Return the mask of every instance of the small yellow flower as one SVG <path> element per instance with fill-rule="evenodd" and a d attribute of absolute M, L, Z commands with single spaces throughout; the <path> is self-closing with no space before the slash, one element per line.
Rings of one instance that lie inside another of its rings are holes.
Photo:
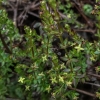
<path fill-rule="evenodd" d="M 34 65 L 30 66 L 32 67 L 30 68 L 37 69 L 39 68 L 35 62 Z"/>
<path fill-rule="evenodd" d="M 67 76 L 69 74 L 65 72 L 62 74 Z"/>
<path fill-rule="evenodd" d="M 67 67 L 63 64 L 65 63 L 61 64 L 61 69 L 65 68 Z"/>
<path fill-rule="evenodd" d="M 96 59 L 92 56 L 91 55 L 90 60 L 95 61 Z"/>
<path fill-rule="evenodd" d="M 52 84 L 57 83 L 56 77 L 50 79 L 52 83 Z"/>
<path fill-rule="evenodd" d="M 68 14 L 67 17 L 70 18 L 71 18 L 71 14 Z"/>
<path fill-rule="evenodd" d="M 30 90 L 30 86 L 25 86 L 27 92 L 28 91 Z"/>
<path fill-rule="evenodd" d="M 17 24 L 15 23 L 17 22 L 13 22 L 13 25 Z"/>
<path fill-rule="evenodd" d="M 63 83 L 64 83 L 64 81 L 63 76 L 62 78 L 59 74 L 59 81 Z"/>
<path fill-rule="evenodd" d="M 43 0 L 43 1 L 40 2 L 43 4 L 47 3 Z"/>
<path fill-rule="evenodd" d="M 50 84 L 46 89 L 48 92 L 49 93 L 51 89 Z"/>
<path fill-rule="evenodd" d="M 76 45 L 76 43 L 72 43 L 71 45 L 72 47 Z"/>
<path fill-rule="evenodd" d="M 20 77 L 18 81 L 18 82 L 23 83 L 24 83 L 25 78 L 21 77 Z"/>
<path fill-rule="evenodd" d="M 83 50 L 84 50 L 81 46 L 81 44 L 80 44 L 74 48 L 78 50 L 76 51 L 79 52 Z"/>
<path fill-rule="evenodd" d="M 66 81 L 67 86 L 71 86 L 72 82 L 68 81 L 67 83 Z"/>
<path fill-rule="evenodd" d="M 44 76 L 43 72 L 39 73 L 41 74 L 37 74 L 40 76 Z"/>
<path fill-rule="evenodd" d="M 65 24 L 65 28 L 69 28 L 69 25 L 67 24 Z"/>
<path fill-rule="evenodd" d="M 46 55 L 42 57 L 43 62 L 47 61 L 47 56 Z"/>

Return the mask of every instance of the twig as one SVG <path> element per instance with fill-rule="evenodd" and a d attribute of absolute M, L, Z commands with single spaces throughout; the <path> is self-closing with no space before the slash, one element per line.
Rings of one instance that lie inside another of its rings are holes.
<path fill-rule="evenodd" d="M 89 26 L 93 28 L 93 23 L 86 17 L 82 11 L 83 10 L 79 10 L 82 8 L 79 8 L 75 5 L 76 8 L 80 13 L 85 20 Z"/>
<path fill-rule="evenodd" d="M 18 21 L 20 24 L 18 24 L 18 26 L 22 25 L 24 21 L 27 17 L 27 13 L 28 12 L 24 11 L 20 14 L 23 16 L 19 16 Z"/>
<path fill-rule="evenodd" d="M 17 15 L 18 11 L 17 13 L 18 10 L 19 0 L 17 0 L 17 2 L 15 6 L 14 12 L 14 16 L 13 20 L 16 27 L 17 27 Z"/>
<path fill-rule="evenodd" d="M 40 16 L 32 12 L 28 11 L 28 14 L 32 15 L 38 18 L 40 18 Z"/>
<path fill-rule="evenodd" d="M 90 93 L 82 90 L 70 87 L 68 87 L 69 89 L 74 90 L 78 92 L 92 97 L 96 97 L 95 94 Z"/>
<path fill-rule="evenodd" d="M 40 6 L 40 2 L 35 4 L 34 5 L 34 1 L 30 6 L 29 4 L 29 9 L 33 9 L 39 6 Z"/>
<path fill-rule="evenodd" d="M 88 32 L 95 33 L 97 31 L 95 30 L 90 30 L 92 29 L 86 30 L 88 29 L 84 30 L 81 30 L 73 29 L 78 32 L 84 31 L 82 32 Z"/>
<path fill-rule="evenodd" d="M 98 78 L 99 79 L 100 79 L 100 75 L 88 73 L 87 74 Z"/>
<path fill-rule="evenodd" d="M 15 26 L 17 26 L 17 14 L 18 4 L 19 4 L 18 0 L 16 0 L 17 2 L 15 6 L 13 2 L 13 6 L 10 1 L 9 4 L 11 7 L 14 13 L 13 21 L 14 21 Z"/>
<path fill-rule="evenodd" d="M 100 87 L 100 85 L 98 84 L 86 82 L 83 83 L 93 85 L 95 85 L 93 86 Z"/>
<path fill-rule="evenodd" d="M 13 11 L 13 9 L 9 8 L 5 10 L 9 11 Z M 18 8 L 18 11 L 22 11 L 24 9 L 22 8 Z"/>
<path fill-rule="evenodd" d="M 7 98 L 5 99 L 8 100 L 19 100 L 19 99 Z"/>
<path fill-rule="evenodd" d="M 65 15 L 58 11 L 59 15 L 64 19 L 70 20 L 69 19 L 66 15 Z"/>

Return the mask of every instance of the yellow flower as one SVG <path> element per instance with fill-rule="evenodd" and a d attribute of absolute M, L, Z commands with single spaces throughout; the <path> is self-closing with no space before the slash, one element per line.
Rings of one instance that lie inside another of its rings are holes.
<path fill-rule="evenodd" d="M 70 18 L 71 18 L 71 14 L 68 14 L 67 17 Z"/>
<path fill-rule="evenodd" d="M 30 66 L 32 67 L 30 68 L 37 69 L 39 68 L 35 62 L 34 65 Z"/>
<path fill-rule="evenodd" d="M 17 23 L 13 22 L 13 26 L 14 25 Z"/>
<path fill-rule="evenodd" d="M 48 92 L 49 93 L 51 89 L 50 84 L 46 89 Z"/>
<path fill-rule="evenodd" d="M 43 62 L 47 61 L 47 56 L 46 55 L 42 57 Z"/>
<path fill-rule="evenodd" d="M 30 89 L 29 90 L 30 86 L 25 86 L 26 90 L 29 91 Z"/>
<path fill-rule="evenodd" d="M 65 24 L 65 28 L 69 28 L 69 25 L 67 24 Z"/>
<path fill-rule="evenodd" d="M 61 64 L 61 69 L 65 68 L 67 67 L 63 64 L 65 63 Z"/>
<path fill-rule="evenodd" d="M 43 72 L 39 73 L 41 74 L 37 74 L 40 76 L 44 76 Z"/>
<path fill-rule="evenodd" d="M 77 49 L 77 52 L 84 50 L 81 46 L 81 44 L 80 44 L 74 48 Z"/>
<path fill-rule="evenodd" d="M 92 56 L 91 55 L 90 60 L 95 61 L 96 59 Z"/>
<path fill-rule="evenodd" d="M 56 77 L 52 78 L 51 79 L 52 84 L 57 83 Z"/>
<path fill-rule="evenodd" d="M 64 81 L 63 76 L 62 78 L 59 74 L 59 81 L 63 83 L 64 83 Z"/>
<path fill-rule="evenodd" d="M 66 72 L 64 72 L 63 75 L 68 75 L 68 73 Z"/>
<path fill-rule="evenodd" d="M 71 46 L 75 46 L 76 44 L 77 43 L 72 43 Z"/>
<path fill-rule="evenodd" d="M 24 83 L 25 78 L 21 77 L 20 77 L 18 81 L 18 82 L 23 83 Z"/>
<path fill-rule="evenodd" d="M 43 4 L 47 3 L 43 0 L 40 2 Z"/>
<path fill-rule="evenodd" d="M 68 81 L 67 83 L 66 81 L 67 86 L 71 86 L 72 82 Z"/>

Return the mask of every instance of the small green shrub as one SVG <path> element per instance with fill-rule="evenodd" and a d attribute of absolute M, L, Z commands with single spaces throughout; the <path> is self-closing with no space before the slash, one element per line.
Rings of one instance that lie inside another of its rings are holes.
<path fill-rule="evenodd" d="M 69 98 L 72 100 L 77 100 L 79 95 L 75 90 L 70 90 L 70 87 L 77 87 L 78 82 L 84 82 L 84 81 L 89 79 L 86 70 L 89 67 L 87 63 L 87 59 L 86 55 L 89 55 L 89 59 L 92 63 L 100 58 L 100 47 L 99 49 L 100 41 L 100 31 L 99 22 L 97 23 L 98 29 L 97 33 L 98 39 L 98 41 L 94 41 L 93 44 L 86 40 L 81 37 L 76 33 L 71 30 L 70 25 L 71 24 L 65 24 L 63 28 L 61 24 L 62 20 L 60 17 L 57 9 L 59 5 L 56 1 L 57 0 L 52 0 L 48 1 L 48 6 L 46 1 L 44 0 L 42 1 L 41 2 L 41 14 L 40 16 L 42 20 L 41 27 L 42 34 L 38 35 L 35 31 L 36 30 L 31 30 L 27 25 L 25 28 L 25 33 L 26 31 L 25 37 L 26 41 L 24 45 L 24 49 L 23 50 L 16 46 L 14 44 L 15 41 L 20 42 L 22 38 L 18 33 L 18 31 L 14 26 L 13 21 L 9 20 L 5 11 L 6 10 L 0 10 L 0 27 L 1 29 L 0 34 L 4 37 L 6 37 L 6 43 L 8 47 L 9 48 L 3 46 L 5 46 L 2 41 L 1 43 L 0 41 L 0 73 L 0 99 L 4 99 L 5 97 L 18 98 L 21 100 L 33 100 L 33 96 L 38 94 L 41 98 L 41 100 L 47 100 L 51 97 L 55 99 L 56 100 L 60 100 L 64 99 Z M 63 40 L 62 34 L 66 31 L 71 38 L 72 36 L 72 40 L 69 41 L 68 38 L 64 39 Z M 58 54 L 53 51 L 56 49 L 65 50 L 65 53 L 62 57 L 59 51 Z M 56 47 L 52 44 L 55 40 L 56 39 L 60 40 L 59 41 L 57 47 Z M 22 59 L 24 58 L 27 57 L 29 60 L 22 63 Z M 37 46 L 36 41 L 40 42 L 42 44 L 38 46 Z M 100 21 L 100 16 L 96 18 Z M 66 7 L 70 9 L 70 5 Z M 68 50 L 68 48 L 69 47 L 72 49 Z M 11 69 L 11 66 L 13 66 L 13 69 Z M 97 93 L 97 98 L 98 96 L 98 91 Z"/>

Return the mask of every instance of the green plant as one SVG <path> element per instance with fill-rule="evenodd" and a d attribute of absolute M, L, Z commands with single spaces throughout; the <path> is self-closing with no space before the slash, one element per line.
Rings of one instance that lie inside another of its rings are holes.
<path fill-rule="evenodd" d="M 100 58 L 100 51 L 99 47 L 100 43 L 100 34 L 99 22 L 100 16 L 97 17 L 98 21 L 97 25 L 98 29 L 98 33 L 97 34 L 98 38 L 98 42 L 94 41 L 93 44 L 86 40 L 81 37 L 76 33 L 71 30 L 70 25 L 69 23 L 64 25 L 63 27 L 61 24 L 62 20 L 59 14 L 58 10 L 59 2 L 56 2 L 56 0 L 52 0 L 48 1 L 46 0 L 42 0 L 41 3 L 41 9 L 40 16 L 42 20 L 40 27 L 41 27 L 42 34 L 38 35 L 35 30 L 31 30 L 28 26 L 25 26 L 25 31 L 26 33 L 24 37 L 25 39 L 24 47 L 19 49 L 18 44 L 16 47 L 15 42 L 19 44 L 22 40 L 23 36 L 19 36 L 18 31 L 14 26 L 13 21 L 9 20 L 5 11 L 6 10 L 0 10 L 0 26 L 1 30 L 0 34 L 1 34 L 0 38 L 3 42 L 0 42 L 0 59 L 0 68 L 0 99 L 4 99 L 5 97 L 18 98 L 22 100 L 33 100 L 33 96 L 38 95 L 41 97 L 41 100 L 46 100 L 52 97 L 53 98 L 58 100 L 70 98 L 72 100 L 77 100 L 79 95 L 74 89 L 74 91 L 69 87 L 72 87 L 77 88 L 77 84 L 80 82 L 84 82 L 89 79 L 87 73 L 89 73 L 85 70 L 90 67 L 87 63 L 87 57 L 85 56 L 89 55 L 89 59 L 92 63 Z M 68 38 L 64 38 L 62 37 L 65 31 L 69 36 L 72 37 L 72 40 L 68 40 Z M 71 16 L 75 13 L 71 13 L 70 6 L 71 8 L 70 2 L 68 6 L 67 4 L 68 11 L 70 11 Z M 59 52 L 59 50 L 63 50 L 64 54 L 62 56 L 62 52 Z M 27 61 L 23 61 L 27 56 L 28 60 Z M 56 41 L 56 45 L 52 43 Z M 69 46 L 72 49 L 68 50 Z M 98 96 L 98 91 L 97 93 L 97 98 Z M 58 52 L 56 51 L 54 50 L 58 50 Z M 4 24 L 7 23 L 6 25 Z"/>
<path fill-rule="evenodd" d="M 86 3 L 83 7 L 83 9 L 84 13 L 88 16 L 92 14 L 91 13 L 93 9 L 93 7 L 91 5 L 87 4 Z"/>
<path fill-rule="evenodd" d="M 78 22 L 77 19 L 79 15 L 77 14 L 72 10 L 73 6 L 69 0 L 66 0 L 66 4 L 64 6 L 60 0 L 59 1 L 58 3 L 59 5 L 58 9 L 63 12 L 63 13 L 66 17 L 66 19 L 63 19 L 62 22 L 65 23 L 65 22 L 69 24 L 76 24 L 78 26 L 82 26 L 81 23 Z"/>

